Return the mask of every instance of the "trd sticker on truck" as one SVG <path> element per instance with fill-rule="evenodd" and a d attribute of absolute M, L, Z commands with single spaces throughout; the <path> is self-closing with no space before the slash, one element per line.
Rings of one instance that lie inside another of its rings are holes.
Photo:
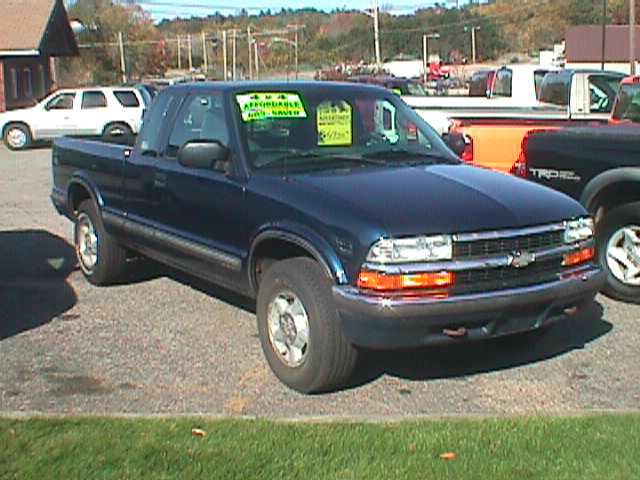
<path fill-rule="evenodd" d="M 541 168 L 529 168 L 531 175 L 541 180 L 559 180 L 576 182 L 580 182 L 581 178 L 576 172 L 568 170 L 560 170 Z"/>
<path fill-rule="evenodd" d="M 259 120 L 273 118 L 307 118 L 307 114 L 303 103 L 299 95 L 295 93 L 277 92 L 253 92 L 245 94 L 236 94 L 236 100 L 241 110 L 242 120 L 246 123 Z"/>

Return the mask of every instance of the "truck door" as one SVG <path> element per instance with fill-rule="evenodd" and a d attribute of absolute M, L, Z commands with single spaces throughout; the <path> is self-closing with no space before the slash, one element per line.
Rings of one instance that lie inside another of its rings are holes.
<path fill-rule="evenodd" d="M 224 96 L 219 92 L 194 94 L 186 98 L 177 115 L 163 155 L 158 161 L 155 181 L 156 187 L 165 191 L 155 215 L 163 232 L 168 234 L 167 243 L 175 254 L 181 255 L 184 262 L 192 264 L 192 268 L 234 283 L 240 280 L 241 259 L 247 254 L 240 246 L 247 241 L 246 223 L 243 218 L 245 193 L 244 184 L 230 175 L 234 153 L 232 145 L 236 143 L 231 140 L 231 129 L 224 103 Z M 210 169 L 200 169 L 185 167 L 178 162 L 178 152 L 183 145 L 192 140 L 216 140 L 231 148 L 229 161 L 217 163 Z"/>
<path fill-rule="evenodd" d="M 130 151 L 122 172 L 122 188 L 124 199 L 122 215 L 126 215 L 131 225 L 136 226 L 139 239 L 146 239 L 146 243 L 150 243 L 149 236 L 141 233 L 152 233 L 158 226 L 160 219 L 159 209 L 161 208 L 162 196 L 165 192 L 163 184 L 158 185 L 157 176 L 157 165 L 161 158 L 169 123 L 177 107 L 180 103 L 181 97 L 166 91 L 160 93 L 148 112 L 134 149 Z"/>

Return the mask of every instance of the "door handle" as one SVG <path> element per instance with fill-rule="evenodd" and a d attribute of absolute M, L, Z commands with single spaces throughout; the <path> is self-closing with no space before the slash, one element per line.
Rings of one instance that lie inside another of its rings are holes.
<path fill-rule="evenodd" d="M 157 188 L 166 188 L 167 184 L 167 176 L 164 174 L 160 173 L 156 173 L 154 177 L 154 187 Z"/>

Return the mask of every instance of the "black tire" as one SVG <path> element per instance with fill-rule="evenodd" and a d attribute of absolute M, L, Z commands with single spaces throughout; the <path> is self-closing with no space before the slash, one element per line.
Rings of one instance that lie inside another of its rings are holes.
<path fill-rule="evenodd" d="M 79 206 L 74 229 L 74 244 L 79 265 L 84 275 L 90 283 L 99 286 L 112 284 L 121 278 L 126 265 L 126 251 L 106 232 L 95 203 L 91 200 L 85 200 Z M 87 220 L 92 224 L 96 239 L 95 244 L 97 243 L 95 264 L 91 265 L 85 261 L 81 251 L 83 244 L 81 238 L 81 229 Z"/>
<path fill-rule="evenodd" d="M 122 123 L 115 123 L 106 126 L 103 133 L 103 139 L 105 142 L 118 143 L 128 143 L 133 136 L 133 132 L 131 128 L 126 124 Z"/>
<path fill-rule="evenodd" d="M 607 213 L 597 226 L 597 236 L 598 258 L 600 266 L 607 275 L 607 281 L 603 291 L 608 297 L 627 302 L 640 304 L 640 286 L 635 286 L 625 283 L 616 277 L 612 271 L 607 260 L 608 246 L 615 234 L 625 227 L 636 226 L 640 226 L 640 202 L 636 202 L 617 207 Z"/>
<path fill-rule="evenodd" d="M 3 133 L 3 140 L 8 149 L 14 151 L 18 151 L 28 149 L 33 143 L 31 131 L 27 125 L 19 123 L 13 123 L 5 126 Z M 14 135 L 19 134 L 21 140 L 18 142 Z"/>
<path fill-rule="evenodd" d="M 347 339 L 342 332 L 330 292 L 331 283 L 318 263 L 310 258 L 299 257 L 280 261 L 267 270 L 261 281 L 257 301 L 257 315 L 258 329 L 262 347 L 266 358 L 275 375 L 286 385 L 295 390 L 304 393 L 315 393 L 337 389 L 345 384 L 354 372 L 357 359 L 357 350 Z M 270 341 L 268 321 L 269 305 L 284 291 L 293 292 L 300 300 L 308 316 L 309 330 L 306 352 L 301 364 L 297 366 L 287 365 Z"/>

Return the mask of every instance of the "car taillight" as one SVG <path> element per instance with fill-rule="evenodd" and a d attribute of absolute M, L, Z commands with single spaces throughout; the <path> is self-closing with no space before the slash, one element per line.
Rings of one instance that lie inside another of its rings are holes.
<path fill-rule="evenodd" d="M 421 289 L 444 288 L 452 286 L 455 282 L 455 273 L 446 271 L 426 273 L 410 274 L 387 274 L 371 271 L 363 270 L 358 274 L 357 285 L 359 288 L 381 292 L 390 291 L 397 291 Z"/>
<path fill-rule="evenodd" d="M 466 134 L 463 134 L 464 145 L 464 149 L 461 155 L 462 160 L 468 163 L 473 163 L 474 159 L 474 143 L 472 138 Z"/>

